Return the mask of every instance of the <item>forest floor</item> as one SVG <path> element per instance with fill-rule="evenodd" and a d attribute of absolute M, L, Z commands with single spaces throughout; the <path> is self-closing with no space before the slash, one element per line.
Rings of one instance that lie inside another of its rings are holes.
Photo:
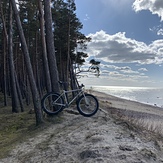
<path fill-rule="evenodd" d="M 163 163 L 163 147 L 162 136 L 153 132 L 147 130 L 142 126 L 138 126 L 133 124 L 123 118 L 126 111 L 131 107 L 130 113 L 137 115 L 143 110 L 154 117 L 161 116 L 163 110 L 153 107 L 129 101 L 102 94 L 97 94 L 97 96 L 100 102 L 100 109 L 94 116 L 87 118 L 80 115 L 77 111 L 75 107 L 63 110 L 63 112 L 56 116 L 45 118 L 46 123 L 41 127 L 34 127 L 34 115 L 26 112 L 19 115 L 15 114 L 11 114 L 8 118 L 7 113 L 4 122 L 4 116 L 0 116 L 1 129 L 0 134 L 0 163 L 53 163 L 51 162 L 58 163 L 111 163 Z M 125 106 L 125 109 L 115 108 L 115 103 L 118 104 L 122 107 Z M 156 116 L 152 109 L 160 110 L 160 112 Z M 12 121 L 12 125 L 9 127 L 6 126 L 8 121 Z M 136 108 L 141 108 L 141 111 L 133 110 L 134 106 Z M 20 122 L 18 126 L 13 124 L 14 120 L 16 124 Z M 10 134 L 5 134 L 11 130 Z M 120 101 L 124 104 L 120 105 Z M 24 116 L 24 114 L 28 114 L 28 116 Z M 13 136 L 6 136 L 11 134 Z M 12 126 L 14 126 L 12 130 Z"/>

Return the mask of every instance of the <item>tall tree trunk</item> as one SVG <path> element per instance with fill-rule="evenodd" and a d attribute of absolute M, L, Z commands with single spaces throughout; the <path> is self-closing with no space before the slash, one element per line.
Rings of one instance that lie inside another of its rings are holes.
<path fill-rule="evenodd" d="M 41 83 L 40 85 L 41 81 L 40 74 L 39 62 L 38 47 L 37 43 L 38 41 L 38 33 L 36 30 L 35 43 L 35 55 L 36 53 L 35 57 L 34 61 L 35 59 L 35 78 L 37 82 L 37 86 L 40 96 L 42 97 Z"/>
<path fill-rule="evenodd" d="M 7 68 L 6 62 L 7 56 L 6 58 L 7 53 L 6 55 L 7 48 L 6 41 L 7 43 L 7 39 L 4 35 L 3 49 L 3 86 L 4 100 L 4 106 L 7 106 L 7 77 L 6 66 Z"/>
<path fill-rule="evenodd" d="M 42 123 L 43 121 L 43 117 L 41 109 L 41 103 L 38 91 L 36 86 L 36 82 L 35 81 L 33 72 L 31 63 L 29 53 L 26 42 L 24 34 L 21 23 L 19 15 L 16 4 L 15 0 L 9 0 L 11 1 L 14 13 L 17 27 L 18 29 L 19 35 L 21 42 L 22 50 L 23 52 L 26 65 L 26 67 L 30 83 L 31 90 L 32 94 L 32 96 L 34 107 L 36 118 L 36 124 L 38 125 Z"/>
<path fill-rule="evenodd" d="M 47 54 L 46 45 L 45 35 L 44 18 L 43 9 L 42 0 L 38 0 L 39 17 L 40 23 L 41 39 L 42 43 L 42 50 L 43 62 L 46 80 L 45 79 L 46 83 L 46 88 L 47 92 L 51 92 L 52 90 L 51 85 L 51 81 L 49 69 Z"/>
<path fill-rule="evenodd" d="M 7 52 L 6 54 L 7 50 L 7 46 L 8 38 L 6 26 L 6 23 L 3 12 L 3 8 L 1 0 L 0 1 L 0 12 L 3 25 L 3 32 L 4 30 L 3 34 L 4 38 L 3 47 L 3 85 L 4 101 L 4 106 L 7 106 L 7 82 L 6 77 L 7 79 L 6 66 L 6 62 L 7 56 L 6 58 Z"/>
<path fill-rule="evenodd" d="M 21 112 L 24 112 L 24 108 L 22 96 L 20 87 L 17 76 L 16 71 L 15 73 L 16 87 L 17 89 L 19 101 L 21 110 Z"/>
<path fill-rule="evenodd" d="M 25 89 L 25 94 L 26 102 L 27 106 L 29 106 L 31 102 L 30 93 L 31 95 L 30 84 L 29 79 L 27 74 L 25 77 L 25 87 L 24 91 Z"/>
<path fill-rule="evenodd" d="M 67 47 L 67 63 L 66 76 L 67 83 L 69 83 L 68 78 L 69 80 L 69 74 L 70 60 L 70 15 L 67 17 L 69 17 L 68 20 L 68 31 L 67 35 L 68 33 Z M 67 87 L 68 89 L 68 84 Z M 71 82 L 71 81 L 70 80 L 70 82 Z"/>
<path fill-rule="evenodd" d="M 59 92 L 59 85 L 58 81 L 59 79 L 57 66 L 55 53 L 54 42 L 52 27 L 52 22 L 51 5 L 51 0 L 44 0 L 44 7 L 45 19 L 45 23 L 46 39 L 47 51 L 49 64 L 51 79 L 52 86 L 52 90 L 55 92 Z"/>
<path fill-rule="evenodd" d="M 9 58 L 9 64 L 11 84 L 11 93 L 12 97 L 11 95 L 12 101 L 12 112 L 17 112 L 15 113 L 19 112 L 19 106 L 18 97 L 16 85 L 15 75 L 14 71 L 15 73 L 15 69 L 13 55 L 13 34 L 12 30 L 13 32 L 12 19 L 13 19 L 12 16 L 12 8 L 10 3 L 9 12 L 10 12 L 9 15 L 9 35 L 8 44 L 9 54 L 8 52 Z"/>
<path fill-rule="evenodd" d="M 21 76 L 20 73 L 21 75 L 21 70 L 23 70 L 19 67 L 20 65 L 18 64 L 23 62 L 19 60 L 18 51 L 19 44 L 17 41 L 15 44 L 15 49 L 14 54 L 16 54 L 17 60 L 15 65 L 15 69 L 16 71 L 17 69 L 17 74 L 15 70 L 15 74 L 16 86 L 17 89 L 19 101 L 20 106 L 21 110 L 22 113 L 24 111 L 23 98 L 22 96 L 20 84 L 18 79 L 19 77 L 19 75 L 22 77 L 23 77 L 23 75 Z M 21 78 L 20 81 L 23 81 L 23 79 Z"/>

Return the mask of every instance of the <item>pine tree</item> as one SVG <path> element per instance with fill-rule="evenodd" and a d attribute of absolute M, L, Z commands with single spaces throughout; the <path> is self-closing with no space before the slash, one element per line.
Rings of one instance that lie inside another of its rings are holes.
<path fill-rule="evenodd" d="M 58 69 L 57 67 L 55 51 L 54 44 L 54 40 L 52 28 L 52 21 L 51 4 L 51 0 L 44 0 L 44 5 L 45 21 L 45 25 L 46 39 L 47 47 L 48 59 L 50 72 L 51 78 L 52 87 L 52 91 L 60 93 L 59 92 L 59 82 L 58 84 L 59 78 Z"/>
<path fill-rule="evenodd" d="M 83 34 L 79 31 L 82 29 L 82 24 L 77 17 L 75 12 L 76 8 L 76 6 L 74 0 L 67 0 L 67 2 L 66 2 L 62 0 L 54 0 L 53 14 L 54 26 L 55 43 L 57 59 L 59 65 L 60 79 L 65 81 L 68 82 L 70 77 L 72 82 L 72 77 L 74 77 L 74 73 L 73 75 L 74 70 L 73 65 L 75 63 L 79 63 L 81 64 L 86 61 L 83 59 L 87 57 L 87 56 L 88 55 L 83 52 L 79 53 L 76 53 L 76 48 L 79 44 L 86 48 L 86 42 L 90 41 L 90 38 L 88 38 Z"/>
<path fill-rule="evenodd" d="M 19 34 L 20 39 L 21 41 L 22 49 L 25 59 L 27 71 L 29 78 L 31 89 L 33 101 L 34 107 L 36 118 L 36 124 L 38 125 L 42 123 L 43 122 L 43 118 L 41 108 L 41 104 L 39 95 L 36 84 L 34 77 L 31 63 L 29 53 L 27 46 L 26 41 L 22 27 L 18 11 L 17 9 L 15 0 L 11 0 L 11 2 L 15 18 Z"/>
<path fill-rule="evenodd" d="M 43 5 L 41 0 L 38 0 L 39 17 L 40 27 L 41 40 L 42 46 L 43 66 L 45 74 L 46 84 L 46 88 L 47 92 L 51 92 L 52 91 L 51 80 L 50 75 L 48 62 L 46 45 L 45 32 L 44 14 L 43 9 Z"/>
<path fill-rule="evenodd" d="M 8 52 L 9 56 L 9 62 L 10 72 L 11 84 L 12 104 L 12 112 L 17 112 L 15 113 L 19 112 L 19 107 L 18 94 L 16 84 L 15 75 L 15 71 L 13 52 L 13 45 L 12 47 L 13 39 L 13 27 L 12 22 L 13 20 L 12 15 L 13 17 L 12 12 L 12 8 L 10 3 L 10 7 L 9 22 L 9 33 L 8 37 L 9 35 L 8 43 L 9 47 L 8 45 L 9 53 Z"/>

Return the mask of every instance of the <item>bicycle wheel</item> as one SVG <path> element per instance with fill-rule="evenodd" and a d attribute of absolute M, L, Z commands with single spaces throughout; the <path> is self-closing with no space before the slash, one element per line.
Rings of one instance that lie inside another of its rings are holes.
<path fill-rule="evenodd" d="M 47 94 L 46 94 L 41 101 L 41 104 L 43 109 L 47 114 L 51 115 L 55 115 L 62 111 L 63 109 L 64 103 L 64 101 L 61 95 L 60 97 L 60 94 L 51 92 Z"/>
<path fill-rule="evenodd" d="M 77 102 L 77 108 L 80 114 L 86 117 L 88 117 L 92 116 L 98 111 L 99 105 L 98 101 L 95 96 L 94 96 L 90 94 L 84 94 L 86 95 L 82 95 L 81 98 L 80 96 Z"/>

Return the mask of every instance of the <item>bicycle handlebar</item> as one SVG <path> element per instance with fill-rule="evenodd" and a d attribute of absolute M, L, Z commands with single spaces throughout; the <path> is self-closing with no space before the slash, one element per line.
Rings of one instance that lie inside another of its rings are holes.
<path fill-rule="evenodd" d="M 63 84 L 63 82 L 62 81 L 58 81 L 59 84 Z"/>
<path fill-rule="evenodd" d="M 62 85 L 66 83 L 67 83 L 69 82 L 58 81 L 59 84 Z M 85 87 L 84 84 L 82 84 L 78 87 L 81 88 Z"/>
<path fill-rule="evenodd" d="M 84 84 L 82 84 L 79 86 L 80 88 L 84 87 Z"/>

